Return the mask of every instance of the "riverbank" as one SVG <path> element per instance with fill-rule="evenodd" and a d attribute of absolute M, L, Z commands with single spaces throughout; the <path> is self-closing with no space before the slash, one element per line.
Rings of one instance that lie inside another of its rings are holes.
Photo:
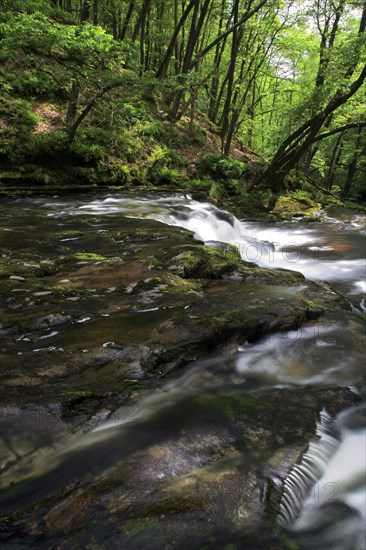
<path fill-rule="evenodd" d="M 241 217 L 269 216 L 273 219 L 290 219 L 297 216 L 305 216 L 310 222 L 318 211 L 327 206 L 346 204 L 355 208 L 362 208 L 361 204 L 344 202 L 326 192 L 322 192 L 300 175 L 290 174 L 283 189 L 275 191 L 267 185 L 251 186 L 266 165 L 266 160 L 247 148 L 239 139 L 234 139 L 231 153 L 227 158 L 221 155 L 220 129 L 197 110 L 193 119 L 186 117 L 175 123 L 169 120 L 162 93 L 155 89 L 145 89 L 141 84 L 132 90 L 116 90 L 111 94 L 110 103 L 98 105 L 80 127 L 72 144 L 68 143 L 64 125 L 68 103 L 53 98 L 3 97 L 0 106 L 0 133 L 4 144 L 0 152 L 0 196 L 8 197 L 103 192 L 156 191 L 188 193 L 199 200 L 209 200 Z"/>
<path fill-rule="evenodd" d="M 63 183 L 46 185 L 31 180 L 27 183 L 15 178 L 16 183 L 8 182 L 0 177 L 0 197 L 9 198 L 70 196 L 82 193 L 87 194 L 91 197 L 106 193 L 139 194 L 155 192 L 168 195 L 176 194 L 189 196 L 198 201 L 208 201 L 220 208 L 227 210 L 239 218 L 254 219 L 266 219 L 276 221 L 283 221 L 301 218 L 306 223 L 323 221 L 321 211 L 330 207 L 344 206 L 361 213 L 366 211 L 366 207 L 351 201 L 344 202 L 319 194 L 315 196 L 310 193 L 298 192 L 290 192 L 283 194 L 265 193 L 267 194 L 249 193 L 234 194 L 224 193 L 218 198 L 213 197 L 204 182 L 200 183 L 194 180 L 193 185 L 162 185 L 156 186 L 152 184 L 144 185 L 139 184 L 129 185 L 118 185 L 101 182 L 99 184 L 80 181 L 67 184 Z"/>

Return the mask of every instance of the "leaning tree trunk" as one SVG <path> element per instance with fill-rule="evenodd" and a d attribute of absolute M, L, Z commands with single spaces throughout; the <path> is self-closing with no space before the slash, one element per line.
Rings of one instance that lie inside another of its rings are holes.
<path fill-rule="evenodd" d="M 157 78 L 164 79 L 167 73 L 170 61 L 173 54 L 180 31 L 193 8 L 195 8 L 198 0 L 191 0 L 191 1 L 183 12 L 178 24 L 177 24 L 163 59 L 156 73 Z"/>
<path fill-rule="evenodd" d="M 280 146 L 266 171 L 254 184 L 266 180 L 272 188 L 278 189 L 282 187 L 285 178 L 288 174 L 298 163 L 314 142 L 317 141 L 317 136 L 324 123 L 337 109 L 348 101 L 359 89 L 365 80 L 366 76 L 366 64 L 364 64 L 362 71 L 356 80 L 347 88 L 340 87 L 322 111 L 318 112 L 287 137 Z M 349 65 L 343 76 L 345 82 L 349 81 L 354 74 L 361 58 L 361 51 L 359 50 L 358 55 L 353 55 L 350 59 Z M 358 33 L 360 40 L 363 36 L 366 28 L 366 3 L 364 3 Z M 336 33 L 338 23 L 337 21 L 334 28 Z"/>
<path fill-rule="evenodd" d="M 128 27 L 131 20 L 132 16 L 135 6 L 135 0 L 131 0 L 123 23 L 120 35 L 120 40 L 124 40 L 126 36 Z"/>
<path fill-rule="evenodd" d="M 67 141 L 70 146 L 73 143 L 78 129 L 82 122 L 103 97 L 107 93 L 113 89 L 120 87 L 124 83 L 117 82 L 101 88 L 89 102 L 81 111 L 77 117 L 77 104 L 80 90 L 79 85 L 76 81 L 74 81 L 70 95 L 69 108 L 67 114 L 66 123 Z"/>
<path fill-rule="evenodd" d="M 366 64 L 365 64 L 357 80 L 352 83 L 346 91 L 339 89 L 323 110 L 314 116 L 286 138 L 279 148 L 267 169 L 256 183 L 259 183 L 265 180 L 274 188 L 281 188 L 284 179 L 288 174 L 297 164 L 308 149 L 317 139 L 318 134 L 327 118 L 350 99 L 358 90 L 365 80 L 366 76 Z"/>

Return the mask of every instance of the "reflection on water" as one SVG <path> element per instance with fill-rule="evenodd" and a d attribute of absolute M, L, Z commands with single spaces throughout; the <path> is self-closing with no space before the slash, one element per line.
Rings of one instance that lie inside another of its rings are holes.
<path fill-rule="evenodd" d="M 346 326 L 342 327 L 340 320 L 324 322 L 320 321 L 312 325 L 300 327 L 298 330 L 270 335 L 260 342 L 255 344 L 245 344 L 239 347 L 240 352 L 236 364 L 237 371 L 245 376 L 247 374 L 254 374 L 259 375 L 266 379 L 270 379 L 276 383 L 317 384 L 330 384 L 350 385 L 364 382 L 364 350 L 356 347 L 354 342 L 349 337 Z"/>

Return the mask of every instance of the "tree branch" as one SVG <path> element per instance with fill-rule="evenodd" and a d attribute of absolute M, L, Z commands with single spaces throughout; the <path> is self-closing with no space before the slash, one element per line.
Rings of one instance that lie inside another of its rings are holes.
<path fill-rule="evenodd" d="M 338 196 L 337 196 L 331 192 L 323 188 L 319 187 L 316 183 L 309 175 L 305 174 L 304 175 L 305 177 L 308 182 L 321 192 L 338 200 L 343 200 Z"/>
<path fill-rule="evenodd" d="M 79 115 L 69 128 L 68 131 L 68 143 L 71 144 L 75 137 L 76 132 L 81 123 L 102 97 L 108 92 L 124 84 L 119 81 L 114 83 L 113 83 L 106 86 L 101 89 L 86 106 Z"/>
<path fill-rule="evenodd" d="M 178 36 L 181 29 L 189 15 L 189 14 L 197 3 L 197 0 L 191 0 L 191 1 L 186 8 L 181 16 L 180 20 L 174 32 L 165 54 L 163 59 L 156 73 L 157 78 L 162 79 L 166 76 L 167 71 L 170 59 L 171 59 Z"/>
<path fill-rule="evenodd" d="M 312 141 L 314 142 L 322 140 L 327 138 L 331 136 L 349 129 L 356 128 L 358 128 L 366 126 L 366 121 L 359 121 L 361 122 L 357 122 L 349 123 L 329 131 L 318 134 L 314 140 Z"/>
<path fill-rule="evenodd" d="M 259 4 L 254 8 L 246 13 L 240 20 L 220 35 L 201 51 L 198 56 L 191 64 L 189 68 L 192 69 L 206 54 L 220 42 L 233 32 L 244 24 L 248 20 L 260 10 L 260 8 L 266 4 L 268 0 L 261 0 Z"/>

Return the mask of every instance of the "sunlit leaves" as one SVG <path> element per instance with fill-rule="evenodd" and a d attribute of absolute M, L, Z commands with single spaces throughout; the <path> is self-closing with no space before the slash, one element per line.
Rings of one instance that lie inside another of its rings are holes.
<path fill-rule="evenodd" d="M 116 62 L 123 63 L 128 45 L 117 42 L 102 28 L 91 24 L 73 25 L 64 25 L 51 21 L 41 13 L 20 14 L 10 18 L 8 22 L 0 25 L 0 35 L 3 40 L 3 47 L 9 50 L 22 49 L 26 52 L 32 52 L 40 55 L 49 56 L 53 55 L 57 59 L 78 62 L 84 65 L 96 66 L 100 65 L 109 66 Z"/>

